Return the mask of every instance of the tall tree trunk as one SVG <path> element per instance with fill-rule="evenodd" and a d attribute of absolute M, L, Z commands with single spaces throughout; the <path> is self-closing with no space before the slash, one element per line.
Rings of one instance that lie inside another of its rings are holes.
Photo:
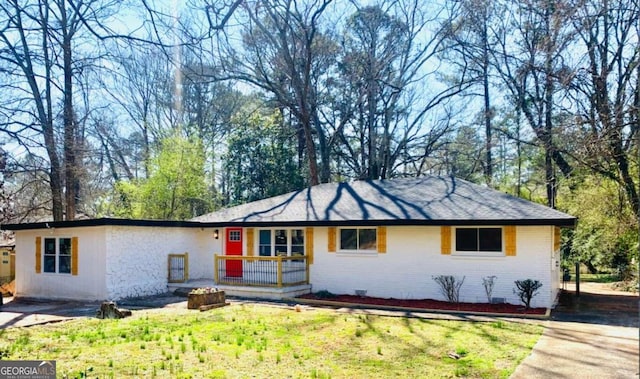
<path fill-rule="evenodd" d="M 553 98 L 554 86 L 552 70 L 553 59 L 552 52 L 554 48 L 551 36 L 551 22 L 552 4 L 553 0 L 551 0 L 546 4 L 545 15 L 545 23 L 547 38 L 545 49 L 545 62 L 544 66 L 545 72 L 545 82 L 544 91 L 545 95 L 544 104 L 544 133 L 545 138 L 542 140 L 545 151 L 545 177 L 548 206 L 552 208 L 556 207 L 556 182 L 553 161 L 554 148 L 553 137 Z"/>
<path fill-rule="evenodd" d="M 307 152 L 307 157 L 309 165 L 309 185 L 314 186 L 320 184 L 317 160 L 316 150 L 311 130 L 309 116 L 308 111 L 302 114 L 301 121 L 304 132 L 305 145 Z M 306 106 L 302 103 L 302 110 L 303 112 Z"/>
<path fill-rule="evenodd" d="M 77 139 L 73 103 L 73 82 L 72 51 L 71 40 L 72 36 L 71 25 L 69 25 L 64 1 L 59 6 L 63 25 L 61 25 L 62 33 L 63 67 L 64 74 L 63 103 L 64 145 L 65 189 L 65 206 L 66 220 L 74 220 L 76 212 L 77 198 L 76 187 L 77 189 L 76 144 Z"/>
<path fill-rule="evenodd" d="M 485 4 L 483 10 L 485 13 L 483 17 L 482 40 L 483 57 L 482 66 L 483 86 L 484 108 L 485 136 L 486 161 L 485 164 L 485 177 L 486 183 L 490 186 L 492 182 L 493 174 L 492 143 L 492 129 L 491 122 L 492 116 L 490 100 L 489 81 L 489 54 L 487 22 L 487 8 Z"/>
<path fill-rule="evenodd" d="M 522 153 L 521 128 L 521 116 L 522 110 L 518 104 L 516 112 L 516 150 L 517 158 L 516 191 L 515 195 L 519 197 L 521 196 L 522 178 L 522 164 L 523 160 Z M 517 102 L 520 104 L 520 101 Z"/>
<path fill-rule="evenodd" d="M 367 179 L 374 180 L 378 178 L 377 159 L 376 117 L 377 88 L 376 79 L 377 74 L 375 65 L 376 61 L 376 48 L 377 42 L 375 33 L 372 33 L 370 43 L 368 47 L 367 66 L 367 113 L 366 126 L 368 142 L 367 147 L 368 155 L 367 170 Z"/>
<path fill-rule="evenodd" d="M 21 28 L 18 29 L 22 47 L 22 58 L 24 62 L 21 67 L 25 75 L 35 102 L 37 113 L 37 118 L 41 125 L 45 147 L 50 164 L 49 177 L 49 186 L 51 191 L 52 205 L 52 216 L 54 221 L 62 221 L 64 216 L 63 198 L 62 170 L 58 155 L 53 123 L 51 84 L 51 69 L 53 65 L 49 53 L 48 27 L 49 21 L 49 8 L 47 4 L 42 4 L 39 8 L 39 14 L 41 18 L 43 59 L 45 73 L 44 78 L 44 97 L 40 91 L 31 59 L 32 54 L 26 39 L 25 30 Z M 21 12 L 16 3 L 16 17 L 18 25 L 22 25 Z"/>
<path fill-rule="evenodd" d="M 637 178 L 640 178 L 640 63 L 636 68 L 636 85 L 634 93 L 634 104 L 632 112 L 632 136 L 635 135 L 635 154 L 636 160 Z M 640 200 L 637 190 L 636 192 L 635 207 L 636 216 L 639 226 L 640 224 Z M 639 242 L 640 240 L 640 227 L 639 229 Z M 640 188 L 640 183 L 638 183 L 638 188 Z M 640 242 L 638 248 L 640 251 Z M 633 145 L 631 149 L 633 153 Z"/>
<path fill-rule="evenodd" d="M 331 173 L 330 166 L 331 160 L 330 147 L 323 129 L 321 122 L 318 117 L 318 112 L 314 105 L 314 110 L 312 113 L 314 118 L 313 119 L 314 128 L 318 139 L 318 146 L 320 155 L 320 159 L 319 178 L 320 183 L 328 183 L 331 178 Z"/>

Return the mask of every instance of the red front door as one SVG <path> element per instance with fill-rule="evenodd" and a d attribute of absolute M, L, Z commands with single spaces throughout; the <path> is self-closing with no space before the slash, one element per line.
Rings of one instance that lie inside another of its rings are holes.
<path fill-rule="evenodd" d="M 226 248 L 225 254 L 231 256 L 242 256 L 242 228 L 226 228 Z M 242 266 L 243 268 L 242 260 L 226 260 L 226 275 L 229 277 L 242 277 Z"/>

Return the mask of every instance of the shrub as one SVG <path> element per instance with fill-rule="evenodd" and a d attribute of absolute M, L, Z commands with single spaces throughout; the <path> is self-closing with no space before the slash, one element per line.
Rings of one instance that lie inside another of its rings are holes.
<path fill-rule="evenodd" d="M 460 279 L 451 275 L 438 275 L 431 278 L 438 283 L 441 292 L 448 301 L 454 303 L 459 303 L 459 295 L 460 289 L 465 280 L 464 276 Z"/>
<path fill-rule="evenodd" d="M 543 285 L 537 280 L 527 279 L 525 280 L 516 280 L 515 282 L 516 288 L 513 289 L 513 292 L 518 295 L 518 296 L 525 306 L 526 310 L 530 308 L 530 303 L 532 299 L 537 293 L 539 289 Z"/>
<path fill-rule="evenodd" d="M 315 295 L 317 298 L 322 299 L 331 299 L 336 297 L 336 295 L 327 290 L 321 290 L 317 292 L 316 291 Z"/>
<path fill-rule="evenodd" d="M 498 277 L 494 276 L 490 276 L 486 277 L 483 277 L 482 280 L 486 295 L 487 295 L 488 303 L 492 303 L 492 292 L 494 287 L 495 279 Z"/>

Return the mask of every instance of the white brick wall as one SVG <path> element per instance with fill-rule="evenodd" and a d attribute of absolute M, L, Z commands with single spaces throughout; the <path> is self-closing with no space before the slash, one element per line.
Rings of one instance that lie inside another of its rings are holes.
<path fill-rule="evenodd" d="M 440 227 L 396 226 L 387 228 L 387 254 L 327 253 L 327 228 L 317 228 L 314 234 L 315 262 L 311 267 L 311 280 L 313 291 L 326 290 L 336 293 L 353 294 L 356 289 L 366 289 L 368 296 L 414 299 L 427 298 L 444 300 L 432 276 L 445 275 L 466 276 L 460 294 L 462 302 L 487 302 L 481 278 L 492 275 L 497 276 L 492 297 L 505 297 L 509 303 L 519 304 L 519 300 L 513 292 L 515 280 L 529 278 L 539 280 L 544 284 L 531 306 L 550 307 L 557 289 L 551 278 L 551 266 L 552 226 L 517 226 L 517 253 L 516 257 L 468 256 L 440 254 Z"/>
<path fill-rule="evenodd" d="M 108 228 L 107 237 L 107 260 L 106 269 L 107 291 L 110 299 L 114 299 L 152 295 L 166 292 L 168 275 L 167 268 L 167 258 L 169 254 L 176 254 L 189 253 L 189 279 L 213 278 L 213 233 L 211 229 L 186 228 L 112 226 Z"/>
<path fill-rule="evenodd" d="M 21 297 L 28 297 L 58 299 L 87 300 L 101 300 L 106 298 L 105 273 L 105 227 L 86 227 L 84 228 L 56 228 L 41 230 L 16 231 L 16 296 Z M 78 275 L 46 273 L 35 274 L 35 240 L 38 235 L 43 238 L 56 237 L 61 237 L 65 238 L 78 237 Z"/>
<path fill-rule="evenodd" d="M 167 255 L 174 253 L 189 253 L 189 279 L 213 279 L 213 253 L 223 253 L 223 228 L 219 229 L 220 239 L 213 239 L 213 229 L 116 226 L 104 226 L 33 231 L 17 231 L 16 236 L 16 291 L 18 296 L 96 300 L 115 299 L 164 293 L 167 289 Z M 506 298 L 508 302 L 518 304 L 519 300 L 513 292 L 515 279 L 539 279 L 544 285 L 533 301 L 533 306 L 551 306 L 557 295 L 561 273 L 555 262 L 559 259 L 559 252 L 553 252 L 553 226 L 517 226 L 517 253 L 516 257 L 467 255 L 440 255 L 440 227 L 402 226 L 387 227 L 387 254 L 327 253 L 327 227 L 317 227 L 314 232 L 314 263 L 311 267 L 310 279 L 314 291 L 327 290 L 336 293 L 351 293 L 362 288 L 370 296 L 415 299 L 423 298 L 444 299 L 432 277 L 436 275 L 453 275 L 466 278 L 461 290 L 461 302 L 485 302 L 486 298 L 481 277 L 497 275 L 493 296 Z M 79 275 L 35 274 L 35 236 L 50 236 L 79 238 Z"/>
<path fill-rule="evenodd" d="M 16 231 L 16 292 L 17 296 L 58 299 L 93 300 L 117 300 L 123 298 L 159 294 L 167 291 L 167 254 L 189 252 L 189 279 L 213 278 L 213 251 L 219 251 L 220 240 L 213 239 L 213 229 L 199 228 L 136 227 L 130 226 L 100 226 L 28 231 Z M 78 275 L 41 273 L 35 275 L 35 239 L 38 235 L 43 238 L 52 237 L 78 237 L 79 265 Z"/>

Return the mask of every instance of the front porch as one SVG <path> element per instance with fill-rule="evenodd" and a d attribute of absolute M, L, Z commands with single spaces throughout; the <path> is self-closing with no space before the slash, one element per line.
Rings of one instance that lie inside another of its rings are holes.
<path fill-rule="evenodd" d="M 224 290 L 226 296 L 248 298 L 254 298 L 270 300 L 279 300 L 296 297 L 311 292 L 311 284 L 304 284 L 279 288 L 277 287 L 260 287 L 254 286 L 232 285 L 217 284 L 213 279 L 196 279 L 181 283 L 169 283 L 168 288 L 170 292 L 174 292 L 178 291 L 185 294 L 195 288 L 212 287 Z"/>
<path fill-rule="evenodd" d="M 178 260 L 175 254 L 169 260 L 169 279 L 168 288 L 171 293 L 176 291 L 187 293 L 192 289 L 206 287 L 214 287 L 225 291 L 227 296 L 231 296 L 277 300 L 294 297 L 311 292 L 311 286 L 309 282 L 309 268 L 307 256 L 294 256 L 258 257 L 214 255 L 214 278 L 188 279 L 188 255 L 186 254 Z"/>

